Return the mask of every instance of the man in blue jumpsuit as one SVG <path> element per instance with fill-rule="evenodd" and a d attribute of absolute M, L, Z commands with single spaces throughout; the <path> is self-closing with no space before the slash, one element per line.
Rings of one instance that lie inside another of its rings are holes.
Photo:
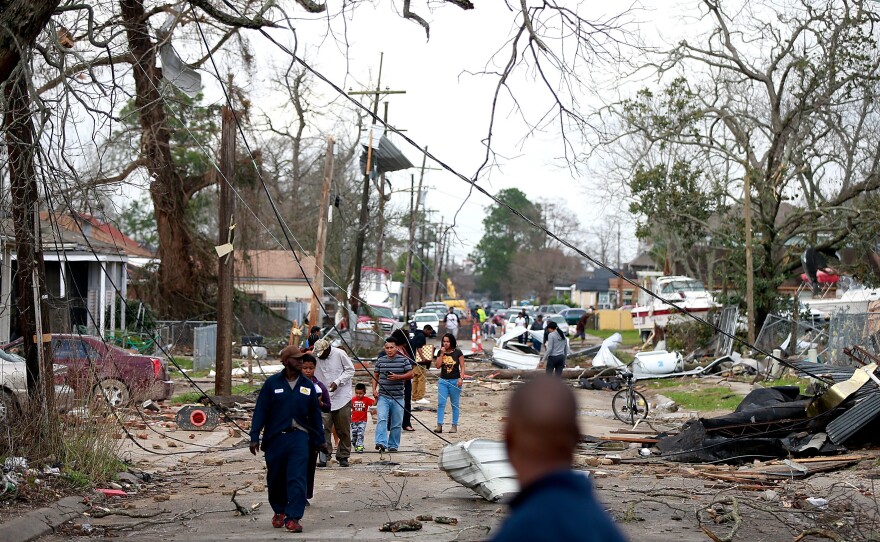
<path fill-rule="evenodd" d="M 589 480 L 583 474 L 571 471 L 573 452 L 579 441 L 576 400 L 570 387 L 557 378 L 541 376 L 517 388 L 510 401 L 505 436 L 509 459 L 517 474 L 521 489 L 519 494 L 510 502 L 511 514 L 492 538 L 492 542 L 532 542 L 541 540 L 575 542 L 625 542 L 625 538 L 597 500 Z"/>
<path fill-rule="evenodd" d="M 305 353 L 295 346 L 289 346 L 280 351 L 281 363 L 286 367 L 283 371 L 268 378 L 259 393 L 254 412 L 250 435 L 250 452 L 255 455 L 259 447 L 264 451 L 267 468 L 268 500 L 274 512 L 272 524 L 275 528 L 283 527 L 292 532 L 302 532 L 300 521 L 304 513 L 306 500 L 309 445 L 326 451 L 322 420 L 316 388 L 310 379 L 301 374 L 302 358 Z M 260 447 L 260 434 L 262 430 L 263 434 Z"/>

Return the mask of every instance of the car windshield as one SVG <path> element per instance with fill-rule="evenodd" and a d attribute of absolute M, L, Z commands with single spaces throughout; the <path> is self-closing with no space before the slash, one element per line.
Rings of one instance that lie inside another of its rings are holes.
<path fill-rule="evenodd" d="M 414 321 L 419 322 L 433 322 L 438 320 L 436 316 L 431 314 L 421 313 L 423 314 L 416 314 L 414 317 Z"/>
<path fill-rule="evenodd" d="M 681 292 L 698 291 L 704 291 L 705 288 L 702 282 L 694 279 L 683 280 L 677 280 L 668 282 L 663 285 L 661 291 L 662 294 L 668 294 Z"/>
<path fill-rule="evenodd" d="M 566 312 L 567 315 L 581 315 L 586 311 L 583 309 L 568 309 Z"/>
<path fill-rule="evenodd" d="M 394 319 L 392 308 L 373 306 L 362 306 L 359 312 L 361 316 L 373 316 L 377 317 L 390 319 Z"/>
<path fill-rule="evenodd" d="M 563 323 L 567 324 L 564 317 L 560 315 L 552 315 L 545 318 L 551 320 L 560 324 L 564 324 Z"/>

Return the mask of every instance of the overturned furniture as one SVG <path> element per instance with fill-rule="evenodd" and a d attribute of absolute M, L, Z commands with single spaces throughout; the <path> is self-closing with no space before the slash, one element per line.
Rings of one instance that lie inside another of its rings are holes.
<path fill-rule="evenodd" d="M 474 439 L 469 441 L 456 443 L 448 445 L 442 450 L 439 461 L 439 467 L 457 482 L 474 491 L 485 499 L 494 502 L 511 497 L 519 491 L 519 486 L 515 471 L 509 462 L 504 442 L 485 439 Z"/>

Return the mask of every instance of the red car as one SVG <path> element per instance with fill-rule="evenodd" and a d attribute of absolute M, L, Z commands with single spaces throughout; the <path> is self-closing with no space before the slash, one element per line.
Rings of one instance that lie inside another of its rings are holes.
<path fill-rule="evenodd" d="M 173 383 L 168 375 L 166 362 L 160 358 L 135 354 L 106 343 L 98 336 L 52 334 L 51 345 L 55 362 L 66 365 L 68 369 L 66 383 L 74 388 L 78 397 L 90 397 L 101 391 L 108 402 L 114 406 L 122 406 L 132 400 L 163 400 L 171 397 L 173 390 Z M 5 351 L 20 354 L 22 339 L 19 339 L 1 347 Z"/>

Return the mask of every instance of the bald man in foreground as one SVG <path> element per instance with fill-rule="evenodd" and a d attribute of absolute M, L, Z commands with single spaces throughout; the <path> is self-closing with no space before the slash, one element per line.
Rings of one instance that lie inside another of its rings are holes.
<path fill-rule="evenodd" d="M 510 461 L 517 473 L 521 490 L 511 503 L 511 513 L 492 540 L 496 542 L 552 540 L 557 541 L 596 541 L 625 542 L 624 537 L 597 501 L 588 478 L 571 470 L 574 450 L 580 437 L 576 416 L 577 406 L 572 389 L 557 378 L 542 376 L 519 387 L 512 396 L 509 406 L 505 438 Z"/>

